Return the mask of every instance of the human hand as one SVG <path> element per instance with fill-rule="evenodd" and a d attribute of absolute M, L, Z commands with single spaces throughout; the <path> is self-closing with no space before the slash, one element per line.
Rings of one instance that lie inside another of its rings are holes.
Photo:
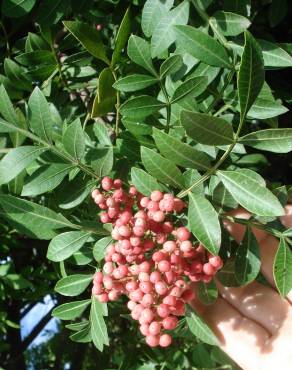
<path fill-rule="evenodd" d="M 243 370 L 292 370 L 292 290 L 284 300 L 274 289 L 255 282 L 253 282 L 245 287 L 231 288 L 225 287 L 218 283 L 218 287 L 220 296 L 214 305 L 206 306 L 194 300 L 194 308 L 198 311 L 220 340 L 220 346 Z M 270 284 L 275 287 L 272 270 L 274 258 L 279 242 L 275 237 L 258 229 L 252 229 L 259 243 L 262 264 L 261 271 Z M 245 232 L 245 226 L 226 221 L 225 227 L 238 243 L 242 240 Z M 292 227 L 292 204 L 286 207 L 286 215 L 281 218 L 282 223 L 287 227 Z M 248 212 L 242 209 L 237 209 L 229 214 L 235 217 L 248 219 L 250 216 Z"/>

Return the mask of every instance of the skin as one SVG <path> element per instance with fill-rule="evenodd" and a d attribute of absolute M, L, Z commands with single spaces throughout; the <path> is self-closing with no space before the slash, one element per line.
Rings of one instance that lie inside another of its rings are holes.
<path fill-rule="evenodd" d="M 220 342 L 220 346 L 243 370 L 292 370 L 292 290 L 286 298 L 281 298 L 275 289 L 275 285 L 272 272 L 273 261 L 279 242 L 276 238 L 258 229 L 252 229 L 259 243 L 262 263 L 261 271 L 272 287 L 268 287 L 255 282 L 243 287 L 235 288 L 224 287 L 218 283 L 219 297 L 215 305 L 207 306 L 203 305 L 196 300 L 193 303 L 193 307 L 205 320 L 213 330 Z M 226 221 L 225 227 L 238 243 L 244 238 L 245 226 Z M 286 207 L 286 215 L 280 219 L 285 227 L 292 227 L 292 204 Z M 248 219 L 251 215 L 243 209 L 237 209 L 229 214 L 235 217 Z"/>

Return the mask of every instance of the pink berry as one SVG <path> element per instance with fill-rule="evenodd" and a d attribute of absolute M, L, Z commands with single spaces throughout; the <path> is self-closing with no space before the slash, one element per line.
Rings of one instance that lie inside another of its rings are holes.
<path fill-rule="evenodd" d="M 97 204 L 99 205 L 105 201 L 104 196 L 101 194 L 97 194 L 94 199 L 96 204 Z"/>
<path fill-rule="evenodd" d="M 163 304 L 160 304 L 157 308 L 157 313 L 160 317 L 164 318 L 168 316 L 169 316 L 169 309 L 167 305 L 162 303 Z"/>
<path fill-rule="evenodd" d="M 110 222 L 110 218 L 108 214 L 109 213 L 103 213 L 101 214 L 100 215 L 100 221 L 103 223 L 108 223 Z"/>
<path fill-rule="evenodd" d="M 155 290 L 157 293 L 157 294 L 161 295 L 165 295 L 167 293 L 168 289 L 165 283 L 161 281 L 160 281 L 156 283 L 155 284 Z"/>
<path fill-rule="evenodd" d="M 177 300 L 175 296 L 171 295 L 167 295 L 169 296 L 165 296 L 163 299 L 163 303 L 170 306 L 175 306 Z"/>
<path fill-rule="evenodd" d="M 166 256 L 165 253 L 161 252 L 162 251 L 158 251 L 154 253 L 153 252 L 152 259 L 155 262 L 159 262 L 165 259 Z"/>
<path fill-rule="evenodd" d="M 148 293 L 146 293 L 143 297 L 141 302 L 144 307 L 150 307 L 154 302 L 154 298 L 152 294 Z"/>
<path fill-rule="evenodd" d="M 209 259 L 209 263 L 214 267 L 217 269 L 218 269 L 222 268 L 223 264 L 223 262 L 220 256 L 211 256 Z"/>
<path fill-rule="evenodd" d="M 182 299 L 186 302 L 190 302 L 195 298 L 195 294 L 194 293 L 191 289 L 188 289 L 184 291 L 182 295 Z"/>
<path fill-rule="evenodd" d="M 163 328 L 167 330 L 174 330 L 176 327 L 178 323 L 178 321 L 177 317 L 173 316 L 169 316 L 165 318 L 164 318 L 162 322 Z"/>
<path fill-rule="evenodd" d="M 159 345 L 159 338 L 158 336 L 148 335 L 146 337 L 146 343 L 151 347 L 155 347 Z"/>
<path fill-rule="evenodd" d="M 130 311 L 132 311 L 137 304 L 136 302 L 130 300 L 127 302 L 127 306 Z"/>
<path fill-rule="evenodd" d="M 153 217 L 152 217 L 155 222 L 163 222 L 165 218 L 165 216 L 164 212 L 160 211 L 162 210 L 157 210 L 159 211 L 154 212 Z"/>
<path fill-rule="evenodd" d="M 98 283 L 102 283 L 103 279 L 103 275 L 102 272 L 98 271 L 94 274 L 94 282 Z"/>
<path fill-rule="evenodd" d="M 113 185 L 115 189 L 119 189 L 122 185 L 122 180 L 120 179 L 115 179 L 113 183 Z"/>
<path fill-rule="evenodd" d="M 159 340 L 159 345 L 162 347 L 167 347 L 171 344 L 172 340 L 172 337 L 168 334 L 165 334 L 161 335 L 161 336 Z"/>
<path fill-rule="evenodd" d="M 143 197 L 142 199 L 141 197 L 140 204 L 143 208 L 146 208 L 148 204 L 150 201 L 151 200 L 147 197 Z"/>
<path fill-rule="evenodd" d="M 105 288 L 110 290 L 111 289 L 113 288 L 113 281 L 111 277 L 107 275 L 103 277 L 103 284 Z"/>
<path fill-rule="evenodd" d="M 156 321 L 152 321 L 150 325 L 149 326 L 149 333 L 152 335 L 156 335 L 160 334 L 161 329 L 161 325 L 160 323 Z"/>
<path fill-rule="evenodd" d="M 147 336 L 149 335 L 149 325 L 147 324 L 144 324 L 140 325 L 140 331 L 142 335 Z"/>
<path fill-rule="evenodd" d="M 121 226 L 118 229 L 119 234 L 122 236 L 128 238 L 126 237 L 130 237 L 131 233 L 131 231 L 129 227 L 125 225 Z"/>
<path fill-rule="evenodd" d="M 166 252 L 170 253 L 174 251 L 177 247 L 176 243 L 173 241 L 169 241 L 171 240 L 167 241 L 163 244 L 163 248 Z"/>
<path fill-rule="evenodd" d="M 190 237 L 190 233 L 187 228 L 183 227 L 181 227 L 176 230 L 177 232 L 177 238 L 181 241 L 185 241 L 189 239 Z"/>
<path fill-rule="evenodd" d="M 151 266 L 151 265 L 149 261 L 146 261 L 142 262 L 139 266 L 139 268 L 141 272 L 145 272 L 149 273 Z"/>
<path fill-rule="evenodd" d="M 144 293 L 146 294 L 147 292 L 147 294 L 152 292 L 153 288 L 153 286 L 151 282 L 147 281 L 144 281 L 139 284 L 139 286 L 140 290 Z"/>
<path fill-rule="evenodd" d="M 137 189 L 133 186 L 131 186 L 129 190 L 129 194 L 132 196 L 136 196 L 138 193 Z"/>
<path fill-rule="evenodd" d="M 132 301 L 136 302 L 140 302 L 142 300 L 144 293 L 139 289 L 134 290 L 136 291 L 130 292 L 129 297 Z"/>
<path fill-rule="evenodd" d="M 103 270 L 105 274 L 111 274 L 113 272 L 114 268 L 112 263 L 110 262 L 106 262 L 103 267 Z"/>
<path fill-rule="evenodd" d="M 100 191 L 98 189 L 94 189 L 91 194 L 91 195 L 93 199 L 98 195 L 100 194 Z"/>
<path fill-rule="evenodd" d="M 166 272 L 170 271 L 171 267 L 170 263 L 166 260 L 163 260 L 159 262 L 158 265 L 158 269 L 162 272 Z"/>
<path fill-rule="evenodd" d="M 126 286 L 126 290 L 129 292 L 132 292 L 136 290 L 137 288 L 138 290 L 138 283 L 135 281 L 129 281 L 128 283 L 127 281 L 125 288 Z"/>
<path fill-rule="evenodd" d="M 157 202 L 159 202 L 163 197 L 163 195 L 161 191 L 157 190 L 156 190 L 152 192 L 150 196 L 151 200 Z"/>
<path fill-rule="evenodd" d="M 113 181 L 112 179 L 108 177 L 104 177 L 101 182 L 102 187 L 105 191 L 109 191 L 112 187 L 113 185 Z"/>
<path fill-rule="evenodd" d="M 133 233 L 134 235 L 139 237 L 143 236 L 145 232 L 145 228 L 141 226 L 134 226 L 132 232 L 133 230 Z"/>
<path fill-rule="evenodd" d="M 193 248 L 191 241 L 187 240 L 183 241 L 182 241 L 180 245 L 180 250 L 183 252 L 190 252 Z"/>
<path fill-rule="evenodd" d="M 141 318 L 148 323 L 152 322 L 152 321 L 154 317 L 153 311 L 149 308 L 145 308 L 141 313 Z"/>
<path fill-rule="evenodd" d="M 147 204 L 147 208 L 149 211 L 153 211 L 154 212 L 159 210 L 159 206 L 158 202 L 153 201 L 149 201 L 148 206 Z"/>
<path fill-rule="evenodd" d="M 150 277 L 150 281 L 155 284 L 156 283 L 160 281 L 161 281 L 161 276 L 160 272 L 156 271 L 152 271 L 154 272 L 151 272 Z"/>
<path fill-rule="evenodd" d="M 210 275 L 210 276 L 214 275 L 216 271 L 214 267 L 211 263 L 205 263 L 203 266 L 203 271 L 206 275 Z"/>

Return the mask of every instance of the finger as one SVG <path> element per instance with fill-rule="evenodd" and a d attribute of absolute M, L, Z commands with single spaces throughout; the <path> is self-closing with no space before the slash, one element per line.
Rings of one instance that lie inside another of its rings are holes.
<path fill-rule="evenodd" d="M 217 336 L 221 343 L 220 347 L 242 368 L 248 370 L 254 370 L 258 369 L 257 362 L 260 357 L 262 351 L 269 336 L 268 332 L 262 327 L 260 325 L 249 319 L 244 317 L 224 299 L 218 298 L 215 305 L 207 306 L 200 306 L 200 314 Z M 197 307 L 196 302 L 194 304 L 195 308 Z"/>
<path fill-rule="evenodd" d="M 277 292 L 269 287 L 263 285 L 256 282 L 253 282 L 247 286 L 234 288 L 225 287 L 218 283 L 217 285 L 220 293 L 223 298 L 234 307 L 244 316 L 256 322 L 265 328 L 271 335 L 275 335 L 284 324 L 292 319 L 292 308 L 286 300 L 281 298 Z"/>
<path fill-rule="evenodd" d="M 282 216 L 281 219 L 282 224 L 287 228 L 288 228 L 292 227 L 292 205 L 290 204 L 285 207 L 285 212 L 286 212 L 285 216 Z"/>
<path fill-rule="evenodd" d="M 275 236 L 269 235 L 259 243 L 260 250 L 261 264 L 261 270 L 263 274 L 267 280 L 271 285 L 275 287 L 275 282 L 273 274 L 273 265 L 275 257 L 279 244 L 279 240 L 274 237 Z M 292 301 L 292 291 L 290 291 L 287 296 L 287 298 L 291 303 Z"/>
<path fill-rule="evenodd" d="M 269 283 L 275 288 L 275 283 L 273 275 L 273 264 L 279 243 L 278 239 L 262 230 L 251 228 L 259 244 L 260 253 L 261 261 L 261 271 Z M 234 238 L 239 244 L 244 236 L 246 228 L 244 225 L 239 224 L 228 221 L 224 221 L 224 225 L 229 232 Z M 280 218 L 285 227 L 292 227 L 292 205 L 285 206 L 286 215 Z M 240 208 L 230 212 L 229 215 L 237 218 L 248 219 L 250 218 L 250 213 L 243 209 L 244 208 Z M 292 291 L 290 291 L 287 296 L 288 300 L 292 303 Z"/>

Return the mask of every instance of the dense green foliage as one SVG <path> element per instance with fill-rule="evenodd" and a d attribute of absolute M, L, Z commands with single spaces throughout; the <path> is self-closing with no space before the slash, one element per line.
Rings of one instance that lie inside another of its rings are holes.
<path fill-rule="evenodd" d="M 227 235 L 222 225 L 228 211 L 241 205 L 253 214 L 251 220 L 237 222 L 261 227 L 282 240 L 274 264 L 274 274 L 278 291 L 283 297 L 292 287 L 291 229 L 285 230 L 279 221 L 286 204 L 292 201 L 291 153 L 292 149 L 291 106 L 291 70 L 292 64 L 291 21 L 292 6 L 285 0 L 241 0 L 144 1 L 94 0 L 3 0 L 1 5 L 0 140 L 0 362 L 4 369 L 25 369 L 25 360 L 36 369 L 63 369 L 66 363 L 73 369 L 112 368 L 140 370 L 162 369 L 219 368 L 237 369 L 235 365 L 217 348 L 215 336 L 197 314 L 189 312 L 176 330 L 174 345 L 166 350 L 147 348 L 122 301 L 102 306 L 91 294 L 91 281 L 96 268 L 101 268 L 105 249 L 111 240 L 109 227 L 98 222 L 97 209 L 89 195 L 103 176 L 119 177 L 135 186 L 145 195 L 156 189 L 172 192 L 188 202 L 188 212 L 180 218 L 192 231 L 194 239 L 200 241 L 213 254 L 220 254 L 226 263 L 217 278 L 227 286 L 241 286 L 261 277 L 257 242 L 249 227 L 240 247 Z M 69 321 L 44 345 L 27 350 L 30 343 L 51 317 L 51 311 L 32 335 L 22 341 L 19 328 L 20 320 L 33 306 L 50 294 L 57 306 L 52 313 L 57 318 Z M 215 303 L 218 293 L 214 284 L 201 284 L 199 298 L 206 303 Z"/>

